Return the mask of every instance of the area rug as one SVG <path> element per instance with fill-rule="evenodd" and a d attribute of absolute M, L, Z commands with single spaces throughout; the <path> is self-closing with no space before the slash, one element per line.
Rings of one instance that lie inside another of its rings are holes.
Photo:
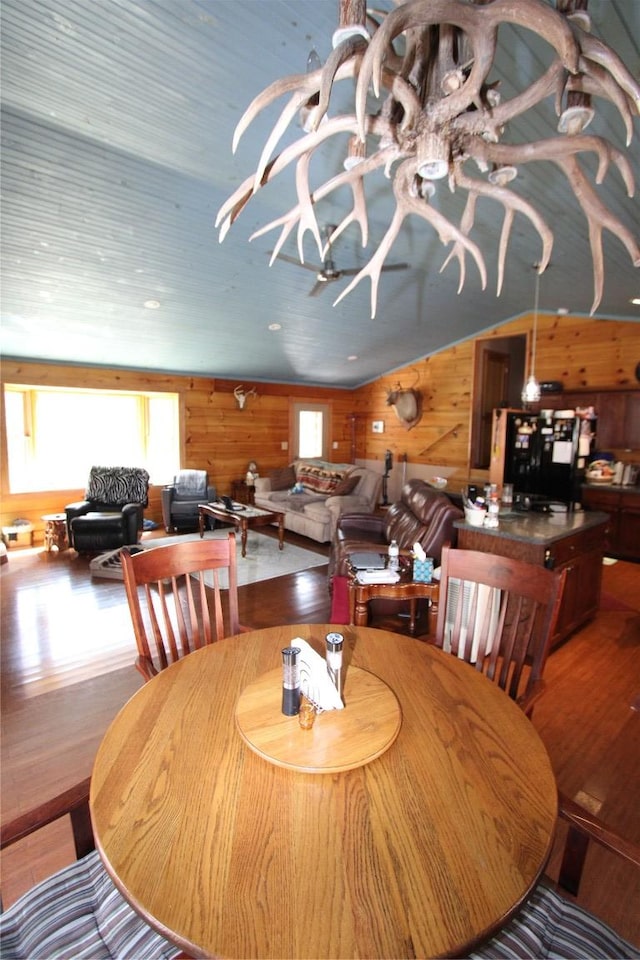
<path fill-rule="evenodd" d="M 246 558 L 241 556 L 240 537 L 237 533 L 237 568 L 238 586 L 259 582 L 302 571 L 328 563 L 325 555 L 290 544 L 285 543 L 283 550 L 279 551 L 278 540 L 254 530 L 249 530 L 246 549 Z M 200 540 L 199 533 L 195 533 L 143 541 L 141 545 L 148 549 L 179 542 Z M 204 539 L 223 539 L 227 537 L 230 530 L 224 528 L 205 532 Z M 225 589 L 229 587 L 226 572 L 222 570 L 220 577 L 221 586 Z"/>

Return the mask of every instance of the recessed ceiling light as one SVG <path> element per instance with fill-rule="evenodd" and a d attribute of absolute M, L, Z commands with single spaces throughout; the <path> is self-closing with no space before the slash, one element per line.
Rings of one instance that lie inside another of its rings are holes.
<path fill-rule="evenodd" d="M 640 297 L 634 297 L 636 298 L 632 298 L 630 302 L 634 305 L 640 305 Z"/>
<path fill-rule="evenodd" d="M 158 309 L 161 305 L 159 301 L 154 299 L 150 299 L 144 302 L 144 307 L 148 309 Z"/>
<path fill-rule="evenodd" d="M 358 356 L 356 355 L 349 355 L 347 359 L 349 360 L 347 361 L 354 361 L 358 359 Z"/>
<path fill-rule="evenodd" d="M 272 323 L 268 325 L 268 329 L 271 331 L 277 331 L 281 329 L 281 324 L 279 323 Z"/>

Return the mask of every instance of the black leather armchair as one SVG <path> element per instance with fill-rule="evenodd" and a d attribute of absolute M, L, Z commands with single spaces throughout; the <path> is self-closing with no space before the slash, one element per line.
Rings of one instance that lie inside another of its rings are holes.
<path fill-rule="evenodd" d="M 87 489 L 84 500 L 67 505 L 65 509 L 70 545 L 79 552 L 98 553 L 137 543 L 143 528 L 143 513 L 148 501 L 149 473 L 141 468 L 111 467 L 94 466 L 91 470 Z"/>
<path fill-rule="evenodd" d="M 174 483 L 166 486 L 162 489 L 161 494 L 163 521 L 165 528 L 168 533 L 187 528 L 193 529 L 198 526 L 198 504 L 215 501 L 217 496 L 215 486 L 209 484 L 207 472 L 203 470 L 181 470 L 174 479 Z"/>

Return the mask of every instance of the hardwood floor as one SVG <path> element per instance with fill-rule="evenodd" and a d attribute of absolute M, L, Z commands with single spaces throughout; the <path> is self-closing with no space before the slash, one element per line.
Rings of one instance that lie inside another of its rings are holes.
<path fill-rule="evenodd" d="M 16 815 L 90 774 L 94 753 L 112 717 L 143 682 L 133 667 L 135 645 L 122 585 L 119 581 L 90 579 L 87 559 L 70 552 L 49 555 L 39 550 L 11 550 L 8 563 L 1 567 L 2 773 L 2 820 Z M 617 831 L 640 844 L 640 565 L 620 562 L 604 568 L 603 602 L 598 617 L 552 653 L 545 670 L 548 690 L 534 711 L 533 721 L 548 749 L 560 788 L 596 811 Z M 326 584 L 326 567 L 321 567 L 239 589 L 241 621 L 255 627 L 279 623 L 326 622 L 330 619 L 330 599 Z M 640 947 L 640 872 L 596 848 L 590 852 L 579 900 Z M 5 852 L 2 861 L 2 893 L 5 906 L 36 882 L 72 858 L 68 827 L 55 825 L 47 829 L 47 838 L 29 839 Z M 302 538 L 288 535 L 286 540 L 319 549 Z M 557 859 L 554 853 L 548 871 L 553 874 Z"/>

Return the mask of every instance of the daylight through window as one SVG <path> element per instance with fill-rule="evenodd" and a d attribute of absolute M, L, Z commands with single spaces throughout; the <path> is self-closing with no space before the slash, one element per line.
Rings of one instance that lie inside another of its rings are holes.
<path fill-rule="evenodd" d="M 9 484 L 12 493 L 85 487 L 92 465 L 144 467 L 148 470 L 152 484 L 170 483 L 180 464 L 178 394 L 160 393 L 143 393 L 53 388 L 19 385 L 4 385 Z"/>

